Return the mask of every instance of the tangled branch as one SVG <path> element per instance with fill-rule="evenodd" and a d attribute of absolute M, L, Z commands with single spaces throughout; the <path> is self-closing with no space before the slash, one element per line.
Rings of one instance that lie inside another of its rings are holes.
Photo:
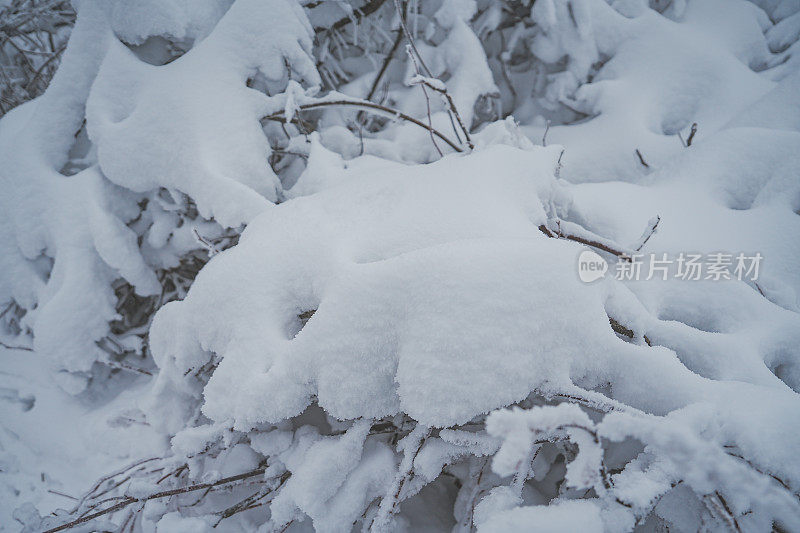
<path fill-rule="evenodd" d="M 126 496 L 123 500 L 112 506 L 102 510 L 79 518 L 75 520 L 47 530 L 43 533 L 54 533 L 72 528 L 100 517 L 120 510 L 138 502 L 143 503 L 148 501 L 206 489 L 211 489 L 223 485 L 262 475 L 266 472 L 267 467 L 265 466 L 254 470 L 236 475 L 224 478 L 212 483 L 201 483 L 184 487 L 157 492 L 141 497 L 136 497 Z M 286 480 L 290 474 L 285 472 Z"/>

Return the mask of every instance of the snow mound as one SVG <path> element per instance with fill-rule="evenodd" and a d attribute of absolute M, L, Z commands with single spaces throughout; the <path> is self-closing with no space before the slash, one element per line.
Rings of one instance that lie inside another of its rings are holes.
<path fill-rule="evenodd" d="M 161 369 L 159 386 L 181 386 L 183 373 L 206 363 L 211 352 L 222 358 L 204 392 L 204 413 L 215 421 L 232 420 L 237 429 L 248 429 L 261 422 L 276 422 L 300 413 L 316 397 L 326 410 L 338 418 L 379 417 L 405 411 L 424 424 L 448 426 L 520 399 L 547 381 L 567 382 L 572 365 L 585 367 L 619 342 L 609 328 L 604 312 L 602 287 L 581 287 L 574 268 L 578 247 L 546 238 L 537 228 L 547 220 L 544 205 L 564 195 L 552 175 L 559 151 L 557 147 L 527 151 L 497 146 L 464 158 L 455 157 L 421 168 L 398 167 L 381 175 L 370 173 L 348 177 L 343 185 L 281 205 L 253 220 L 236 248 L 215 258 L 201 274 L 185 301 L 166 306 L 158 315 L 151 332 L 153 353 Z M 477 373 L 483 377 L 465 389 L 463 378 Z M 298 316 L 312 310 L 316 311 L 302 329 Z M 280 256 L 269 256 L 268 249 L 282 249 Z"/>
<path fill-rule="evenodd" d="M 111 181 L 140 193 L 160 186 L 181 191 L 194 199 L 202 216 L 218 220 L 224 226 L 235 227 L 247 222 L 279 197 L 280 183 L 266 161 L 271 149 L 259 121 L 267 112 L 268 96 L 247 86 L 247 80 L 258 72 L 271 81 L 285 77 L 284 59 L 309 83 L 318 85 L 319 77 L 310 55 L 312 32 L 305 14 L 293 3 L 283 0 L 267 2 L 241 1 L 232 6 L 207 38 L 174 62 L 158 67 L 143 63 L 121 43 L 114 43 L 105 58 L 87 105 L 88 136 L 96 144 L 100 167 Z"/>
<path fill-rule="evenodd" d="M 109 322 L 120 319 L 115 284 L 128 283 L 140 298 L 163 294 L 157 270 L 178 266 L 181 255 L 199 246 L 191 234 L 193 228 L 215 232 L 219 226 L 237 228 L 271 205 L 279 197 L 281 184 L 268 165 L 269 143 L 258 120 L 266 113 L 269 97 L 247 86 L 249 77 L 283 78 L 288 63 L 299 77 L 313 86 L 320 81 L 311 54 L 313 32 L 301 7 L 289 0 L 241 1 L 229 9 L 223 3 L 204 2 L 191 17 L 186 2 L 165 2 L 147 14 L 144 5 L 125 12 L 120 4 L 88 0 L 78 5 L 79 17 L 58 71 L 44 95 L 11 111 L 0 123 L 0 259 L 4 275 L 0 281 L 0 302 L 16 304 L 26 312 L 23 326 L 33 334 L 35 349 L 49 355 L 63 387 L 77 394 L 85 388 L 94 362 L 109 358 L 96 344 L 110 334 Z M 137 43 L 151 36 L 169 35 L 199 40 L 185 56 L 158 68 L 140 60 L 117 36 Z M 190 226 L 175 213 L 181 207 L 163 201 L 163 196 L 195 206 L 200 215 Z"/>

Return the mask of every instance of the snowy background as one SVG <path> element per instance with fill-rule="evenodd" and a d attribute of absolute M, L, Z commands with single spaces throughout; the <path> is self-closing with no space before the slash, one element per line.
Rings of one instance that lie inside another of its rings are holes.
<path fill-rule="evenodd" d="M 800 0 L 0 0 L 0 531 L 241 532 L 593 532 L 800 532 Z M 608 272 L 590 284 L 580 280 L 578 258 L 589 249 Z M 685 255 L 705 258 L 700 279 L 685 279 Z M 757 257 L 760 267 L 737 276 L 737 257 Z"/>

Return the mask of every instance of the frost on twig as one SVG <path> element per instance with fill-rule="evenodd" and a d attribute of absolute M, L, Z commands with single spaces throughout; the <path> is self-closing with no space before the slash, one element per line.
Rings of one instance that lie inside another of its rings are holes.
<path fill-rule="evenodd" d="M 407 496 L 403 491 L 413 475 L 414 462 L 423 445 L 430 434 L 430 429 L 419 423 L 411 433 L 398 443 L 398 449 L 402 450 L 404 454 L 396 476 L 386 495 L 382 499 L 376 515 L 373 519 L 369 531 L 377 533 L 388 530 L 392 516 L 396 513 L 399 505 Z"/>
<path fill-rule="evenodd" d="M 404 33 L 407 40 L 409 49 L 408 53 L 415 65 L 419 62 L 426 76 L 422 76 L 417 68 L 417 76 L 412 79 L 412 84 L 420 84 L 423 88 L 427 87 L 443 96 L 447 109 L 451 119 L 457 123 L 466 143 L 471 151 L 474 147 L 468 129 L 463 122 L 454 102 L 452 97 L 447 90 L 446 86 L 442 81 L 435 78 L 432 72 L 426 64 L 416 45 L 414 39 L 405 22 L 405 14 L 399 0 L 394 0 L 395 7 Z M 458 136 L 458 130 L 455 135 Z"/>
<path fill-rule="evenodd" d="M 624 260 L 629 261 L 633 254 L 632 250 L 625 248 L 610 240 L 595 234 L 589 231 L 577 224 L 555 218 L 550 218 L 546 224 L 540 225 L 538 229 L 543 233 L 549 237 L 562 238 L 583 244 L 598 249 L 616 256 Z"/>
<path fill-rule="evenodd" d="M 193 484 L 172 489 L 153 492 L 141 495 L 117 497 L 119 501 L 101 510 L 89 513 L 85 513 L 77 519 L 46 530 L 44 533 L 54 533 L 72 528 L 125 508 L 136 503 L 142 503 L 152 500 L 166 498 L 198 491 L 211 489 L 221 486 L 231 484 L 251 478 L 262 475 L 268 470 L 265 466 L 251 471 L 223 478 L 213 482 Z M 233 516 L 234 512 L 227 509 L 221 512 L 224 517 Z M 280 479 L 279 486 L 288 479 L 289 475 L 285 473 Z M 93 511 L 100 503 L 89 509 Z M 83 503 L 85 499 L 80 502 L 78 510 Z"/>
<path fill-rule="evenodd" d="M 649 220 L 646 228 L 641 236 L 631 247 L 635 251 L 641 251 L 644 246 L 656 232 L 659 225 L 661 221 L 660 215 L 657 216 Z"/>
<path fill-rule="evenodd" d="M 443 154 L 437 144 L 433 133 L 431 109 L 431 102 L 426 88 L 428 85 L 424 83 L 420 83 L 426 103 L 426 111 L 431 142 L 441 158 Z M 407 54 L 414 65 L 417 75 L 414 79 L 421 78 L 418 65 L 414 55 L 411 50 L 411 45 L 407 45 Z"/>

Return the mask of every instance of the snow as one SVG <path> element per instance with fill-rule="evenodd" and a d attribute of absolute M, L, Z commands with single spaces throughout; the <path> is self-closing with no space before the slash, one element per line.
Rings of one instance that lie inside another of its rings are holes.
<path fill-rule="evenodd" d="M 600 533 L 604 531 L 599 512 L 595 505 L 588 501 L 569 501 L 546 506 L 534 506 L 518 508 L 495 514 L 488 519 L 477 524 L 479 533 L 492 532 L 520 532 L 534 530 L 550 533 L 555 533 L 566 530 L 590 533 Z"/>
<path fill-rule="evenodd" d="M 156 527 L 156 533 L 164 532 L 165 533 L 212 533 L 214 530 L 210 524 L 201 518 L 192 517 L 188 518 L 183 517 L 179 512 L 172 512 L 164 515 L 159 521 Z"/>
<path fill-rule="evenodd" d="M 278 198 L 279 182 L 266 163 L 271 150 L 258 120 L 266 113 L 268 97 L 245 85 L 255 70 L 271 80 L 283 78 L 283 57 L 312 85 L 320 82 L 311 57 L 310 25 L 301 10 L 287 0 L 275 0 L 270 2 L 237 2 L 220 21 L 209 36 L 182 57 L 167 65 L 156 67 L 141 62 L 121 42 L 110 46 L 87 104 L 87 125 L 90 139 L 97 145 L 99 165 L 109 180 L 139 193 L 161 186 L 180 191 L 192 197 L 205 218 L 214 218 L 224 226 L 235 227 L 248 222 Z M 138 150 L 131 154 L 129 146 L 136 146 Z M 281 24 L 269 24 L 277 18 Z"/>
<path fill-rule="evenodd" d="M 115 317 L 110 282 L 119 275 L 113 267 L 122 265 L 143 294 L 155 292 L 157 283 L 152 273 L 143 271 L 142 265 L 131 252 L 132 235 L 113 215 L 103 212 L 102 196 L 104 192 L 95 170 L 88 169 L 68 180 L 58 172 L 66 162 L 73 136 L 80 128 L 83 112 L 83 104 L 102 56 L 102 46 L 109 38 L 100 7 L 88 2 L 81 8 L 82 18 L 73 31 L 69 48 L 64 54 L 64 66 L 58 72 L 45 95 L 14 110 L 0 123 L 0 164 L 6 194 L 0 195 L 3 253 L 0 260 L 3 271 L 11 273 L 0 280 L 0 301 L 12 298 L 26 308 L 38 307 L 26 320 L 37 333 L 34 346 L 37 350 L 50 355 L 53 367 L 73 371 L 88 371 L 97 356 L 97 349 L 93 344 L 107 329 L 107 322 Z M 45 270 L 34 262 L 43 253 L 55 259 L 49 279 Z M 64 385 L 80 392 L 84 387 L 79 377 L 65 377 Z"/>
<path fill-rule="evenodd" d="M 153 36 L 168 36 L 178 40 L 188 39 L 201 40 L 207 36 L 232 4 L 232 0 L 144 0 L 131 5 L 123 0 L 113 0 L 108 7 L 110 23 L 114 33 L 127 43 L 138 44 Z"/>
<path fill-rule="evenodd" d="M 402 42 L 391 61 L 382 63 L 400 28 L 393 1 L 368 14 L 366 6 L 281 0 L 81 1 L 68 48 L 46 93 L 0 119 L 0 455 L 0 530 L 38 531 L 70 521 L 103 496 L 143 500 L 84 527 L 116 531 L 132 516 L 134 531 L 467 531 L 800 530 L 800 268 L 800 104 L 800 4 L 795 0 L 673 0 L 539 0 L 529 7 L 459 0 L 402 3 L 420 55 Z M 643 254 L 642 272 L 680 254 L 761 254 L 758 279 L 688 281 L 674 278 L 615 280 L 620 254 Z M 372 101 L 406 113 L 451 139 L 461 153 L 390 111 L 371 115 L 329 103 L 360 103 L 376 80 Z M 592 283 L 580 281 L 577 261 L 584 256 L 606 263 Z M 110 471 L 125 479 L 101 495 L 85 492 Z M 472 150 L 450 114 L 446 91 L 471 134 Z M 158 492 L 201 483 L 215 486 L 163 499 Z M 129 306 L 138 306 L 141 320 L 119 334 Z M 115 357 L 102 350 L 105 341 L 121 348 Z M 125 466 L 149 461 L 126 479 Z M 345 16 L 345 27 L 325 29 Z"/>
<path fill-rule="evenodd" d="M 10 350 L 0 347 L 4 370 L 0 376 L 0 389 L 2 393 L 2 418 L 0 422 L 0 518 L 0 531 L 17 531 L 11 528 L 20 525 L 10 517 L 15 508 L 34 501 L 43 509 L 72 508 L 76 502 L 71 498 L 78 497 L 101 476 L 125 464 L 162 454 L 169 445 L 166 439 L 143 423 L 144 415 L 133 406 L 145 385 L 140 381 L 133 383 L 117 380 L 115 386 L 127 389 L 117 395 L 112 389 L 98 398 L 103 409 L 97 409 L 90 397 L 77 400 L 62 390 L 45 371 L 47 367 L 46 357 L 38 353 L 19 350 Z M 84 454 L 91 449 L 91 458 Z"/>
<path fill-rule="evenodd" d="M 566 53 L 569 59 L 567 71 L 552 75 L 564 78 L 564 84 L 553 83 L 546 99 L 549 105 L 561 103 L 593 118 L 581 124 L 549 128 L 548 141 L 570 147 L 564 161 L 563 177 L 571 181 L 601 181 L 620 180 L 638 182 L 646 172 L 633 152 L 639 148 L 649 166 L 657 166 L 668 161 L 681 150 L 681 143 L 675 136 L 678 131 L 686 137 L 691 122 L 699 123 L 698 139 L 718 129 L 733 118 L 735 113 L 771 90 L 774 84 L 748 68 L 736 54 L 741 49 L 752 50 L 745 38 L 760 29 L 752 17 L 736 16 L 734 6 L 748 11 L 746 3 L 735 0 L 715 10 L 704 0 L 692 3 L 698 13 L 677 24 L 648 10 L 633 18 L 625 18 L 603 2 L 586 2 L 592 12 L 582 24 L 587 35 L 567 37 L 579 31 L 570 28 L 543 34 L 534 41 L 533 52 L 553 63 Z M 707 28 L 730 28 L 731 24 L 703 21 L 702 15 L 709 12 L 722 12 L 748 29 L 721 34 Z M 577 87 L 587 76 L 591 65 L 599 61 L 603 64 L 590 82 Z M 558 2 L 565 13 L 557 19 L 570 26 L 565 2 Z M 529 137 L 542 138 L 541 128 Z M 658 56 L 656 64 L 647 58 Z"/>
<path fill-rule="evenodd" d="M 276 524 L 286 524 L 303 513 L 312 518 L 315 530 L 327 532 L 348 532 L 360 514 L 359 509 L 381 494 L 383 487 L 394 474 L 395 466 L 394 457 L 389 448 L 384 445 L 364 444 L 370 424 L 363 421 L 354 425 L 341 437 L 320 437 L 312 432 L 298 433 L 298 440 L 291 449 L 278 455 L 292 473 L 285 489 L 276 497 L 271 506 L 272 518 Z"/>
<path fill-rule="evenodd" d="M 275 422 L 300 413 L 316 394 L 322 407 L 338 418 L 381 417 L 403 410 L 424 424 L 445 426 L 466 421 L 477 414 L 525 397 L 531 388 L 548 380 L 563 381 L 569 372 L 573 352 L 586 352 L 583 358 L 601 357 L 602 347 L 618 341 L 607 326 L 595 318 L 604 316 L 602 289 L 584 290 L 572 270 L 579 247 L 545 238 L 536 227 L 546 220 L 540 197 L 557 198 L 560 186 L 551 178 L 559 147 L 538 148 L 530 152 L 498 147 L 464 158 L 448 158 L 410 174 L 406 169 L 348 177 L 343 185 L 278 207 L 251 222 L 234 253 L 217 256 L 197 280 L 185 302 L 168 305 L 157 317 L 151 333 L 152 350 L 162 370 L 156 387 L 184 388 L 182 374 L 199 363 L 197 348 L 223 357 L 204 393 L 204 414 L 217 421 L 233 419 L 235 428 L 245 430 L 260 422 Z M 471 390 L 463 390 L 459 377 L 483 369 L 491 359 L 496 368 Z M 258 260 L 266 243 L 292 251 L 265 263 Z M 317 310 L 301 332 L 292 331 L 297 315 L 312 308 Z M 591 323 L 600 324 L 589 341 L 577 333 Z M 214 300 L 213 312 L 196 313 Z M 526 361 L 527 370 L 519 373 L 519 361 Z M 549 275 L 558 272 L 558 289 Z M 476 321 L 485 325 L 481 332 L 474 329 Z"/>

